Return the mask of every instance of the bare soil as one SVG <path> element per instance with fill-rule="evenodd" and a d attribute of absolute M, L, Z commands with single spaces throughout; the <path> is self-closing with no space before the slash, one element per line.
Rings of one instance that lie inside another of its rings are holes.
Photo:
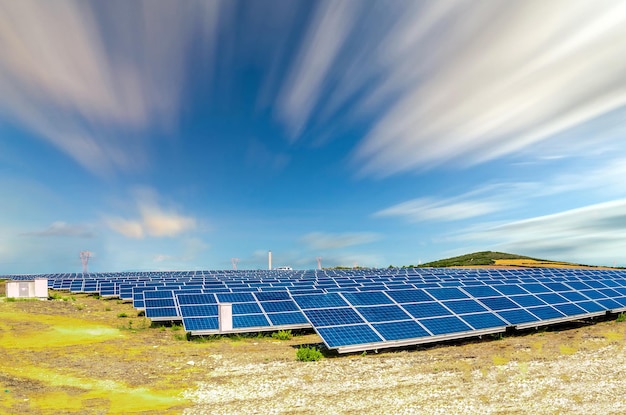
<path fill-rule="evenodd" d="M 625 414 L 626 404 L 623 395 L 626 385 L 625 322 L 607 321 L 577 323 L 550 331 L 535 331 L 503 337 L 409 348 L 378 353 L 340 355 L 329 353 L 319 362 L 296 361 L 296 348 L 302 345 L 321 344 L 321 339 L 314 333 L 299 335 L 283 342 L 268 335 L 261 337 L 227 337 L 189 342 L 180 327 L 155 326 L 135 311 L 129 303 L 61 292 L 61 298 L 49 301 L 0 301 L 0 414 L 400 414 Z"/>

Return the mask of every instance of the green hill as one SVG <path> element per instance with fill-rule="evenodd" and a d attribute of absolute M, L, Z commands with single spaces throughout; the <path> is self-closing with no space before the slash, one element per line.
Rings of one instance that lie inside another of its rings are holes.
<path fill-rule="evenodd" d="M 438 260 L 420 265 L 420 267 L 441 267 L 462 266 L 495 265 L 495 260 L 506 259 L 527 259 L 541 261 L 530 257 L 513 254 L 489 251 L 482 251 L 445 259 Z"/>

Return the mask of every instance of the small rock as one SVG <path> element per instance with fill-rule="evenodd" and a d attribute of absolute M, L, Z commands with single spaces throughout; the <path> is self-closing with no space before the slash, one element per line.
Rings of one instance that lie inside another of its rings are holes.
<path fill-rule="evenodd" d="M 195 365 L 195 362 L 193 361 L 189 361 L 188 360 L 187 365 L 191 365 L 191 366 Z"/>

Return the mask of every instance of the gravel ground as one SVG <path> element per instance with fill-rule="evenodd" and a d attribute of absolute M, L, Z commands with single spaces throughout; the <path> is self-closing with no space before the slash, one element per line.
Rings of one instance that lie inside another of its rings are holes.
<path fill-rule="evenodd" d="M 243 338 L 235 336 L 205 341 L 185 341 L 180 327 L 151 327 L 128 304 L 117 301 L 104 301 L 80 294 L 74 298 L 44 302 L 0 302 L 0 393 L 0 414 L 40 415 L 45 414 L 134 414 L 157 415 L 182 414 L 426 414 L 626 414 L 626 402 L 621 395 L 626 389 L 626 322 L 603 321 L 593 324 L 581 323 L 546 331 L 533 331 L 496 340 L 490 339 L 434 345 L 376 354 L 329 355 L 317 362 L 296 361 L 296 347 L 319 343 L 321 338 L 314 334 L 299 335 L 285 341 L 264 337 Z"/>
<path fill-rule="evenodd" d="M 458 369 L 453 362 L 441 360 L 442 369 L 438 369 L 438 359 L 428 352 L 408 352 L 358 357 L 342 357 L 307 363 L 297 362 L 274 362 L 238 365 L 216 354 L 197 364 L 208 369 L 208 379 L 183 394 L 196 405 L 186 410 L 184 414 L 362 414 L 626 414 L 626 401 L 620 397 L 626 386 L 626 367 L 623 344 L 615 342 L 594 351 L 583 351 L 561 356 L 552 360 L 511 361 L 504 364 L 481 365 L 476 357 L 459 359 Z M 485 344 L 474 344 L 466 348 L 472 349 Z M 459 352 L 452 347 L 452 354 Z"/>

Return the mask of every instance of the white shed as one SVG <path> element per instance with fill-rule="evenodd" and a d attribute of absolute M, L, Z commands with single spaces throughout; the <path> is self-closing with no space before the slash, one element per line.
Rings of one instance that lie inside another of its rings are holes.
<path fill-rule="evenodd" d="M 9 298 L 31 298 L 48 299 L 48 279 L 35 279 L 33 280 L 14 280 L 6 282 L 6 296 Z"/>

